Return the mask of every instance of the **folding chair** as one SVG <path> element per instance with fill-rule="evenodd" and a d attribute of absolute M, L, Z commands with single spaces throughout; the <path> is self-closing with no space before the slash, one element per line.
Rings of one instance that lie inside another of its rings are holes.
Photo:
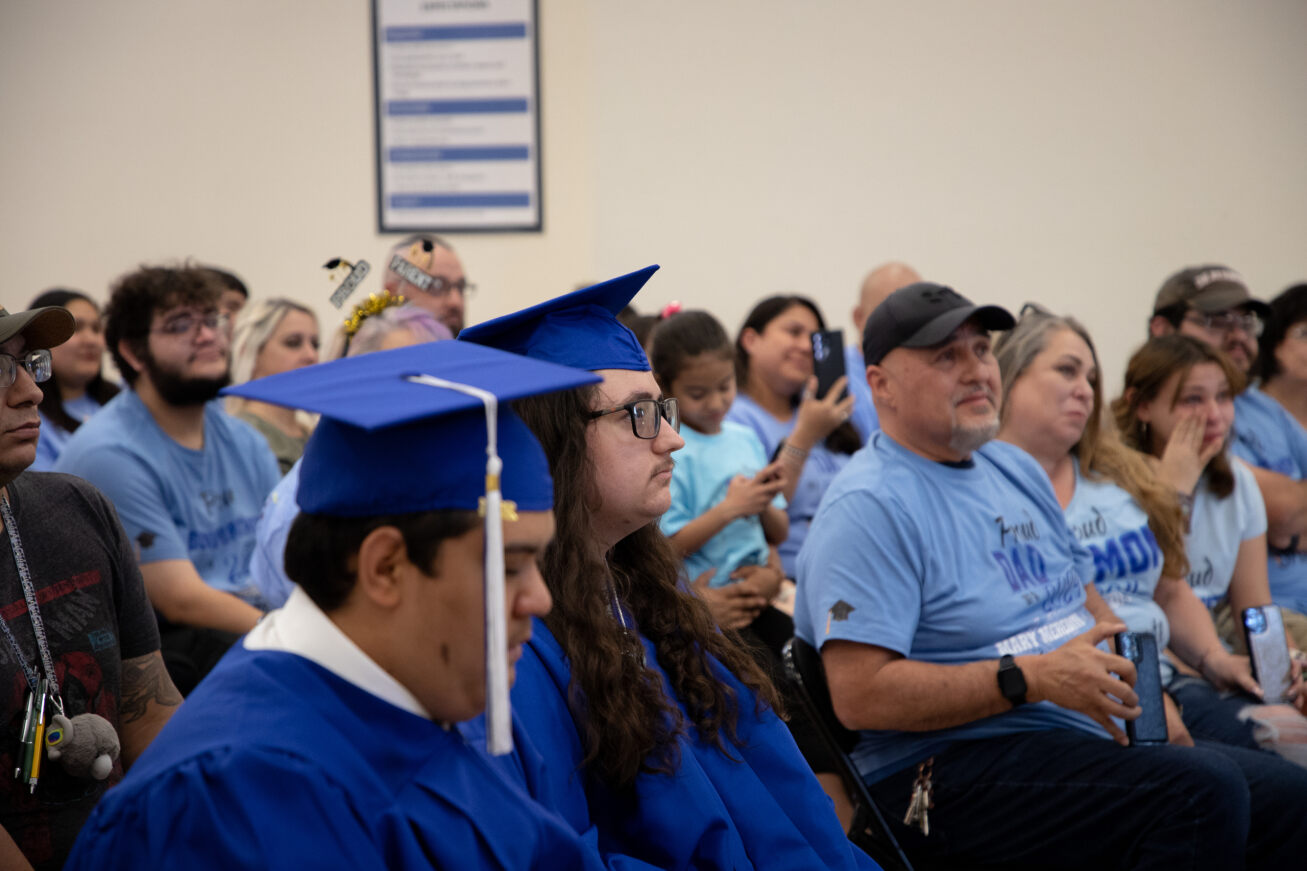
<path fill-rule="evenodd" d="M 785 644 L 782 655 L 787 674 L 800 690 L 799 696 L 828 744 L 833 757 L 839 760 L 841 770 L 837 772 L 846 785 L 854 806 L 854 819 L 848 835 L 851 841 L 865 851 L 886 871 L 912 871 L 912 867 L 887 825 L 849 755 L 859 740 L 857 733 L 845 728 L 835 715 L 820 653 L 797 636 Z"/>

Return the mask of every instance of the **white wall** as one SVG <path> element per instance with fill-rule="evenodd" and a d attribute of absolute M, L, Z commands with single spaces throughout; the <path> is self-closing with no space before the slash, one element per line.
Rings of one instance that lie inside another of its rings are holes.
<path fill-rule="evenodd" d="M 469 314 L 478 320 L 652 261 L 665 267 L 637 304 L 648 311 L 675 297 L 714 310 L 732 331 L 755 299 L 780 290 L 809 293 L 842 325 L 864 271 L 884 259 L 901 258 L 976 299 L 1016 306 L 1030 298 L 1081 316 L 1097 337 L 1111 393 L 1164 275 L 1190 262 L 1223 261 L 1243 271 L 1263 298 L 1307 275 L 1302 253 L 1307 230 L 1307 51 L 1307 5 L 1295 0 L 1150 0 L 988 0 L 780 2 L 776 0 L 540 0 L 546 213 L 543 234 L 467 234 L 453 238 L 481 291 Z M 142 261 L 191 256 L 236 268 L 260 295 L 286 294 L 314 302 L 325 317 L 330 286 L 318 265 L 332 255 L 380 261 L 390 240 L 376 235 L 368 4 L 362 0 L 115 0 L 51 0 L 0 5 L 0 248 L 7 274 L 0 301 L 15 309 L 52 283 L 82 287 L 101 297 L 112 278 Z"/>
<path fill-rule="evenodd" d="M 657 258 L 666 268 L 650 287 L 646 305 L 677 296 L 716 310 L 732 331 L 758 296 L 786 289 L 816 296 L 830 320 L 846 325 L 861 276 L 880 261 L 902 258 L 972 298 L 1017 307 L 1031 298 L 1082 318 L 1097 339 L 1112 396 L 1129 353 L 1142 340 L 1153 297 L 1166 275 L 1192 262 L 1225 261 L 1244 272 L 1256 293 L 1268 298 L 1293 281 L 1307 279 L 1303 240 L 1307 235 L 1307 6 L 1294 0 L 1234 3 L 1183 0 L 1005 0 L 898 3 L 837 0 L 819 3 L 667 0 L 653 4 L 591 3 L 595 48 L 598 253 L 601 274 Z"/>
<path fill-rule="evenodd" d="M 386 250 L 400 237 L 377 235 L 370 7 L 366 0 L 113 0 L 0 3 L 0 253 L 9 271 L 0 302 L 23 309 L 36 292 L 55 283 L 78 287 L 103 300 L 113 279 L 140 263 L 189 257 L 229 267 L 243 276 L 257 296 L 287 295 L 313 303 L 324 319 L 340 317 L 326 302 L 333 286 L 320 265 L 333 256 L 369 260 L 376 271 L 364 288 L 376 289 Z M 590 24 L 583 6 L 552 3 L 541 28 L 545 228 L 542 234 L 467 234 L 451 238 L 481 291 L 469 304 L 469 317 L 479 320 L 571 287 L 593 269 Z"/>

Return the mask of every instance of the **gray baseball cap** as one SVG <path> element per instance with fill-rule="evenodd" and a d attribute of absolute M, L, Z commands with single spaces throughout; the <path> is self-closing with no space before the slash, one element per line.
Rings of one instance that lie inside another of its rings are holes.
<path fill-rule="evenodd" d="M 1154 306 L 1154 313 L 1181 303 L 1206 313 L 1218 312 L 1241 307 L 1249 308 L 1264 319 L 1269 317 L 1270 309 L 1267 304 L 1252 297 L 1241 275 L 1232 269 L 1221 265 L 1210 264 L 1205 266 L 1188 267 L 1170 276 L 1158 291 Z"/>
<path fill-rule="evenodd" d="M 0 344 L 21 333 L 26 339 L 27 350 L 47 349 L 60 345 L 73 335 L 75 328 L 75 319 L 67 309 L 60 306 L 48 306 L 12 314 L 0 306 Z"/>

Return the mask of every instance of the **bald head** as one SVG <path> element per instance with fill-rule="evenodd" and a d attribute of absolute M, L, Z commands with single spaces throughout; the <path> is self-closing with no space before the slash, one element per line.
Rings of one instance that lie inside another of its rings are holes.
<path fill-rule="evenodd" d="M 920 282 L 922 278 L 916 270 L 906 264 L 898 262 L 889 262 L 874 269 L 867 275 L 862 284 L 859 303 L 852 311 L 852 317 L 861 337 L 866 320 L 878 305 L 894 291 L 909 284 Z"/>
<path fill-rule="evenodd" d="M 404 295 L 407 301 L 430 312 L 455 335 L 463 328 L 465 309 L 465 292 L 470 291 L 460 259 L 442 238 L 426 234 L 418 234 L 403 241 L 392 249 L 384 275 L 384 288 L 390 292 Z M 390 267 L 397 256 L 418 270 L 417 279 L 424 273 L 433 281 L 427 286 L 416 285 Z"/>

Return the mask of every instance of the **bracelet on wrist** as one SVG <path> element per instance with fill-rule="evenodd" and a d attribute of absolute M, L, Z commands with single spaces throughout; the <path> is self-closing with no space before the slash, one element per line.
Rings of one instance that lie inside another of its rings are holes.
<path fill-rule="evenodd" d="M 805 461 L 809 454 L 809 450 L 797 447 L 785 441 L 782 445 L 782 450 L 785 454 L 794 458 L 800 461 Z"/>

